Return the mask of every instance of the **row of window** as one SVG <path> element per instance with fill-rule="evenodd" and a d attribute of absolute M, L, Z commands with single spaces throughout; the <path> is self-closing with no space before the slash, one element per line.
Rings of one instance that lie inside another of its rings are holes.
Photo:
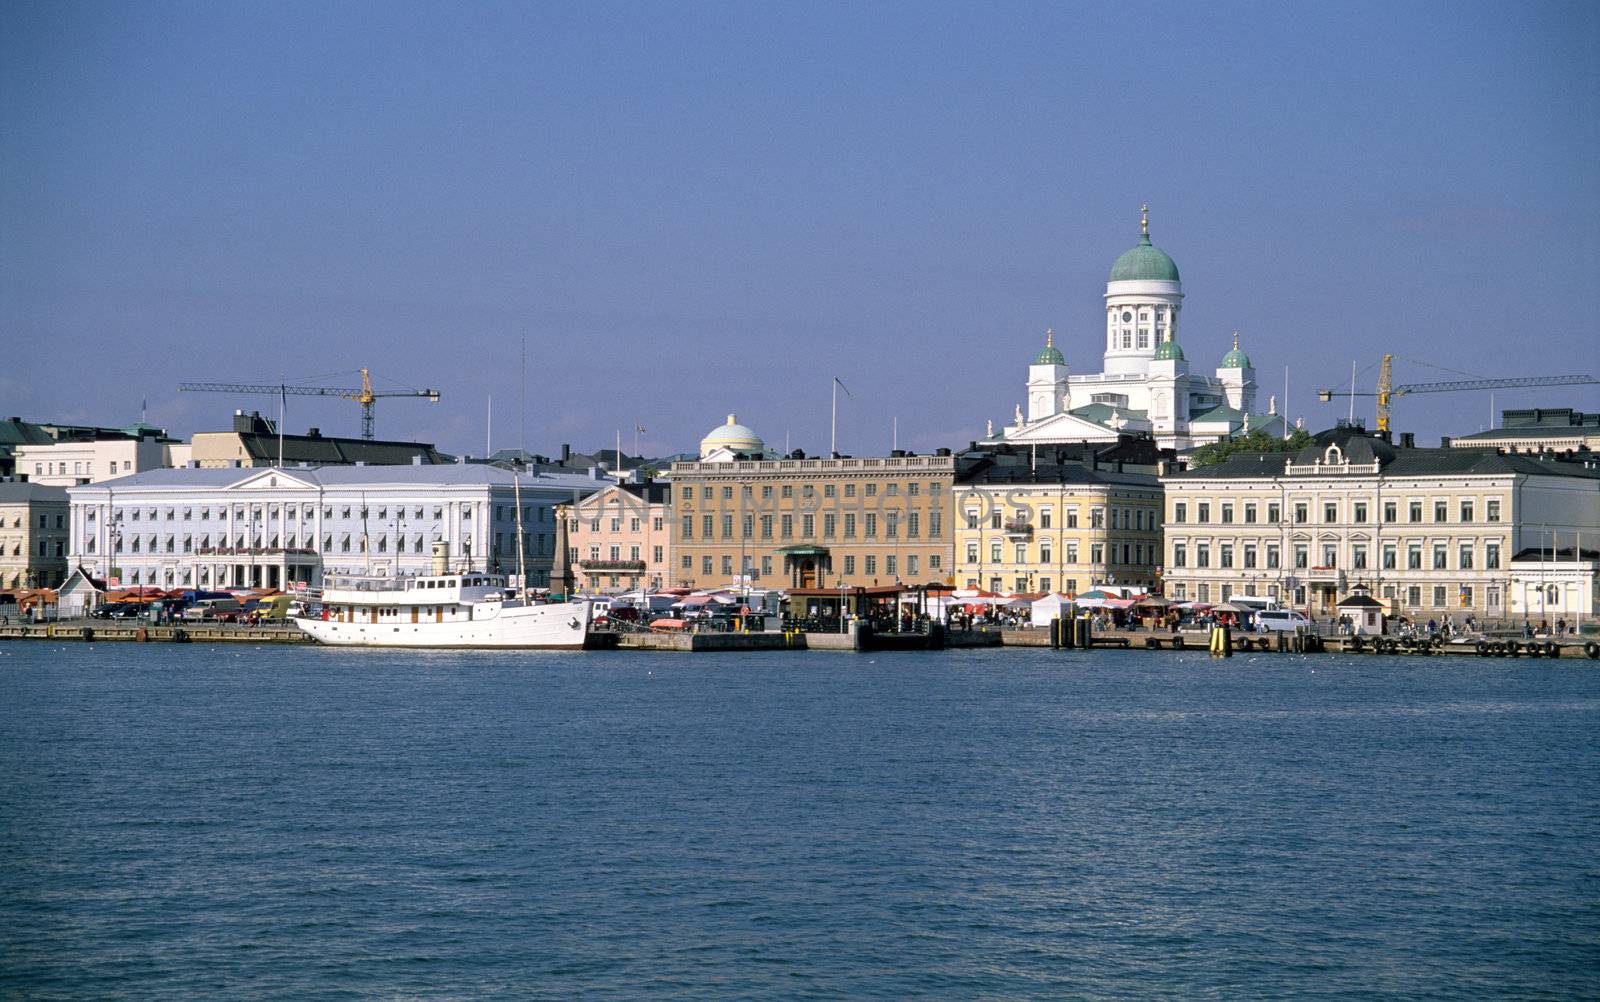
<path fill-rule="evenodd" d="M 606 559 L 616 561 L 623 559 L 621 545 L 613 544 L 608 547 Z M 631 561 L 641 561 L 642 548 L 638 545 L 629 545 L 627 559 Z M 591 544 L 588 548 L 588 560 L 597 561 L 601 559 L 601 546 Z M 664 547 L 655 545 L 652 549 L 652 561 L 659 564 L 664 558 Z M 569 562 L 576 562 L 579 558 L 579 547 L 569 547 L 568 552 Z"/>
<path fill-rule="evenodd" d="M 602 518 L 589 518 L 586 523 L 589 532 L 601 532 Z M 639 517 L 629 517 L 628 522 L 628 531 L 634 533 L 641 531 L 642 521 Z M 613 516 L 609 521 L 609 532 L 616 533 L 622 531 L 622 518 Z M 651 519 L 653 532 L 664 532 L 664 517 L 657 516 Z M 580 521 L 572 517 L 568 522 L 568 531 L 575 534 L 579 531 Z"/>
<path fill-rule="evenodd" d="M 67 461 L 59 462 L 34 462 L 34 476 L 67 476 Z M 93 476 L 93 461 L 72 461 L 72 475 Z M 107 474 L 114 477 L 119 471 L 119 461 L 110 459 L 107 463 Z M 120 471 L 125 473 L 133 471 L 133 462 L 130 460 L 120 461 Z"/>
<path fill-rule="evenodd" d="M 1214 509 L 1221 524 L 1235 523 L 1237 512 L 1243 525 L 1258 523 L 1258 515 L 1264 508 L 1266 525 L 1282 522 L 1282 510 L 1279 502 L 1267 502 L 1260 506 L 1255 502 L 1218 502 L 1194 501 L 1195 523 L 1211 523 Z M 1371 507 L 1367 500 L 1348 501 L 1350 523 L 1368 523 Z M 1406 503 L 1407 523 L 1423 523 L 1426 509 L 1426 500 L 1410 498 Z M 1457 522 L 1474 523 L 1477 510 L 1476 499 L 1457 500 Z M 1322 522 L 1326 524 L 1340 524 L 1341 504 L 1337 501 L 1322 501 L 1321 506 Z M 1292 520 L 1295 524 L 1308 524 L 1313 504 L 1308 501 L 1296 501 L 1291 504 Z M 1432 523 L 1446 523 L 1450 521 L 1450 500 L 1434 499 L 1432 503 Z M 1484 501 L 1484 521 L 1492 523 L 1501 522 L 1501 499 L 1491 498 Z M 1382 503 L 1382 522 L 1399 523 L 1400 501 L 1387 500 Z M 1174 501 L 1172 508 L 1172 523 L 1187 523 L 1190 511 L 1190 502 Z"/>
<path fill-rule="evenodd" d="M 1170 563 L 1171 567 L 1189 567 L 1192 554 L 1195 568 L 1210 568 L 1214 552 L 1218 568 L 1279 568 L 1282 564 L 1280 543 L 1244 544 L 1197 542 L 1172 542 Z M 1478 565 L 1477 544 L 1469 542 L 1456 544 L 1454 565 L 1449 564 L 1450 544 L 1436 541 L 1427 553 L 1422 542 L 1412 542 L 1405 545 L 1404 568 L 1408 570 L 1476 569 Z M 1311 544 L 1295 544 L 1292 548 L 1293 568 L 1336 569 L 1339 565 L 1339 543 L 1321 543 L 1319 563 L 1311 564 Z M 1370 568 L 1368 544 L 1356 543 L 1349 546 L 1349 570 L 1365 570 Z M 1502 568 L 1502 551 L 1500 542 L 1483 543 L 1482 568 L 1494 570 Z M 1379 552 L 1382 570 L 1397 570 L 1401 568 L 1400 544 L 1384 544 Z"/>
<path fill-rule="evenodd" d="M 859 557 L 860 572 L 866 576 L 878 576 L 880 566 L 887 577 L 897 577 L 903 568 L 906 575 L 910 578 L 922 573 L 922 561 L 919 555 L 884 554 L 881 558 L 873 553 Z M 720 574 L 730 578 L 735 572 L 735 558 L 731 555 L 724 555 L 716 562 L 710 554 L 699 557 L 699 570 L 702 575 Z M 758 558 L 748 556 L 743 558 L 743 573 L 751 576 L 772 577 L 775 562 L 772 555 L 763 555 Z M 855 554 L 842 557 L 842 574 L 847 577 L 857 575 L 858 558 Z M 695 556 L 686 554 L 681 557 L 680 568 L 686 572 L 693 572 L 696 566 Z M 927 568 L 930 573 L 937 573 L 942 565 L 941 557 L 936 554 L 927 556 Z"/>
<path fill-rule="evenodd" d="M 774 528 L 778 531 L 777 539 L 795 539 L 796 515 L 786 513 L 777 516 L 744 514 L 738 521 L 738 533 L 735 537 L 735 516 L 730 514 L 716 515 L 707 514 L 699 517 L 700 538 L 706 540 L 744 538 L 774 539 Z M 877 539 L 880 527 L 880 514 L 870 512 L 860 516 L 855 513 L 838 514 L 830 512 L 821 515 L 821 539 L 839 538 L 842 525 L 842 539 L 856 539 L 859 527 L 862 539 Z M 914 511 L 903 513 L 891 511 L 881 514 L 881 526 L 886 539 L 900 539 L 903 521 L 904 539 L 922 538 L 922 513 Z M 814 512 L 798 515 L 799 538 L 816 538 L 818 517 Z M 928 513 L 928 538 L 939 538 L 942 534 L 942 513 L 936 510 Z M 682 540 L 695 540 L 696 515 L 682 515 L 680 533 Z M 759 537 L 755 532 L 759 523 Z"/>
<path fill-rule="evenodd" d="M 1144 508 L 1113 506 L 1109 508 L 1094 506 L 1089 509 L 1089 528 L 1094 529 L 1106 528 L 1108 510 L 1110 518 L 1110 528 L 1140 531 L 1156 531 L 1158 527 L 1158 512 Z M 988 514 L 989 529 L 998 529 L 1011 527 L 1032 529 L 1029 512 L 1023 508 L 1015 508 L 1008 523 L 1002 511 L 992 509 Z M 1054 528 L 1054 512 L 1050 506 L 1042 506 L 1036 510 L 1039 520 L 1038 529 L 1047 530 Z M 1064 508 L 1065 529 L 1080 528 L 1079 507 L 1073 506 Z M 967 530 L 979 529 L 983 516 L 976 508 L 964 511 Z"/>
<path fill-rule="evenodd" d="M 193 521 L 198 510 L 198 520 L 209 521 L 214 517 L 219 521 L 227 519 L 229 506 L 193 508 L 116 508 L 112 518 L 132 522 L 161 520 L 163 515 L 165 521 Z M 381 522 L 389 520 L 391 515 L 398 520 L 423 521 L 427 507 L 402 508 L 347 506 L 325 506 L 322 510 L 324 520 L 333 520 L 336 511 L 342 519 L 375 519 Z M 280 505 L 236 505 L 232 512 L 235 519 L 267 522 L 279 520 Z M 523 506 L 524 522 L 543 523 L 551 521 L 551 509 L 543 506 Z M 312 505 L 282 506 L 283 517 L 291 520 L 298 512 L 306 521 L 315 517 L 316 507 Z M 500 522 L 515 521 L 516 512 L 515 506 L 496 506 L 494 518 Z M 438 521 L 444 518 L 444 507 L 434 505 L 431 509 L 431 520 Z M 98 510 L 90 508 L 87 512 L 88 521 L 96 521 Z M 462 519 L 471 519 L 471 508 L 463 508 Z"/>
<path fill-rule="evenodd" d="M 839 485 L 823 484 L 821 494 L 825 498 L 845 497 L 852 498 L 857 496 L 857 484 L 849 483 Z M 722 500 L 733 500 L 734 488 L 731 484 L 719 487 L 701 486 L 698 493 L 702 500 L 712 500 L 720 495 Z M 682 485 L 677 493 L 682 502 L 693 502 L 696 488 Z M 800 486 L 799 496 L 804 499 L 817 497 L 817 485 L 804 484 Z M 790 499 L 796 496 L 795 485 L 779 485 L 777 497 Z M 923 485 L 917 482 L 904 484 L 904 494 L 911 496 L 921 496 Z M 874 481 L 861 485 L 864 497 L 874 497 L 878 495 L 879 484 Z M 903 485 L 894 482 L 883 485 L 885 496 L 899 496 Z M 942 482 L 932 481 L 926 485 L 928 495 L 937 496 L 941 494 L 943 487 Z M 760 498 L 773 499 L 775 487 L 763 484 L 760 488 Z M 755 497 L 754 485 L 741 485 L 741 497 Z"/>
<path fill-rule="evenodd" d="M 1091 543 L 1088 549 L 1090 563 L 1095 565 L 1107 563 L 1138 566 L 1157 562 L 1160 547 L 1156 544 L 1116 542 L 1109 543 Z M 1020 564 L 1037 563 L 1044 566 L 1055 565 L 1056 550 L 1050 541 L 1043 541 L 1038 544 L 1038 561 L 1029 561 L 1027 543 L 1013 543 L 1012 563 Z M 1077 541 L 1063 543 L 1061 551 L 1062 563 L 1078 564 L 1081 550 Z M 988 548 L 988 563 L 1000 563 L 1005 560 L 1002 541 L 990 540 Z M 976 541 L 968 541 L 965 548 L 966 563 L 970 566 L 980 563 L 980 544 Z"/>

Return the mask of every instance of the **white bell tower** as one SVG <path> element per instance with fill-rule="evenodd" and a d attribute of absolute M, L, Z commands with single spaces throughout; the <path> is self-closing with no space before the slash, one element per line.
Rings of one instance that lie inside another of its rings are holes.
<path fill-rule="evenodd" d="M 1053 346 L 1053 329 L 1047 331 L 1046 345 L 1029 369 L 1027 388 L 1028 411 L 1027 420 L 1032 423 L 1070 410 L 1070 396 L 1068 384 L 1069 371 L 1061 352 Z"/>

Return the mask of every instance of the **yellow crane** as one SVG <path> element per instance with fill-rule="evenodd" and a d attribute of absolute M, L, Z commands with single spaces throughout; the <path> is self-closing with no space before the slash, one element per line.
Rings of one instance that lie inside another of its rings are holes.
<path fill-rule="evenodd" d="M 202 383 L 179 383 L 179 391 L 205 392 L 256 393 L 260 394 L 336 396 L 356 401 L 362 408 L 362 439 L 374 440 L 374 404 L 377 398 L 394 397 L 421 398 L 437 403 L 440 398 L 439 391 L 430 389 L 395 391 L 373 391 L 368 368 L 361 368 L 361 384 L 360 388 L 307 386 L 284 384 Z"/>
<path fill-rule="evenodd" d="M 1394 385 L 1392 378 L 1392 362 L 1396 356 L 1387 353 L 1382 356 L 1376 392 L 1318 389 L 1318 399 L 1327 403 L 1335 397 L 1377 397 L 1377 431 L 1390 432 L 1391 406 L 1394 398 L 1408 394 L 1565 385 L 1598 384 L 1600 380 L 1588 375 L 1516 377 L 1462 380 Z"/>

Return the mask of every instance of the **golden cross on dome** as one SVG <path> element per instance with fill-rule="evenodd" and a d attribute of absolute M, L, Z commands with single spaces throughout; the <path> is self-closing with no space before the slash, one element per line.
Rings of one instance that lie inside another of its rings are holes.
<path fill-rule="evenodd" d="M 1148 203 L 1141 204 L 1141 235 L 1147 237 L 1148 235 Z"/>
<path fill-rule="evenodd" d="M 1239 336 L 1239 331 L 1235 330 L 1233 333 L 1233 346 L 1234 350 L 1238 350 L 1240 337 Z"/>
<path fill-rule="evenodd" d="M 1047 340 L 1046 344 L 1047 348 L 1053 347 L 1053 328 L 1047 328 Z"/>

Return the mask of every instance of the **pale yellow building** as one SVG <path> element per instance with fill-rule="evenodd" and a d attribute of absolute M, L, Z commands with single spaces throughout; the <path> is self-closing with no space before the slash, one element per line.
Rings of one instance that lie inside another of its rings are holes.
<path fill-rule="evenodd" d="M 552 579 L 563 591 L 602 594 L 668 587 L 673 575 L 671 485 L 659 482 L 612 484 L 583 499 L 556 507 L 558 530 L 557 564 Z"/>
<path fill-rule="evenodd" d="M 0 588 L 12 589 L 58 586 L 67 575 L 69 534 L 69 497 L 65 488 L 15 480 L 0 481 Z"/>
<path fill-rule="evenodd" d="M 1162 488 L 1157 476 L 1069 463 L 999 465 L 981 462 L 962 473 L 956 488 L 955 585 L 1004 593 L 1079 593 L 1100 585 L 1123 585 L 1146 589 L 1156 586 L 1161 547 Z"/>

